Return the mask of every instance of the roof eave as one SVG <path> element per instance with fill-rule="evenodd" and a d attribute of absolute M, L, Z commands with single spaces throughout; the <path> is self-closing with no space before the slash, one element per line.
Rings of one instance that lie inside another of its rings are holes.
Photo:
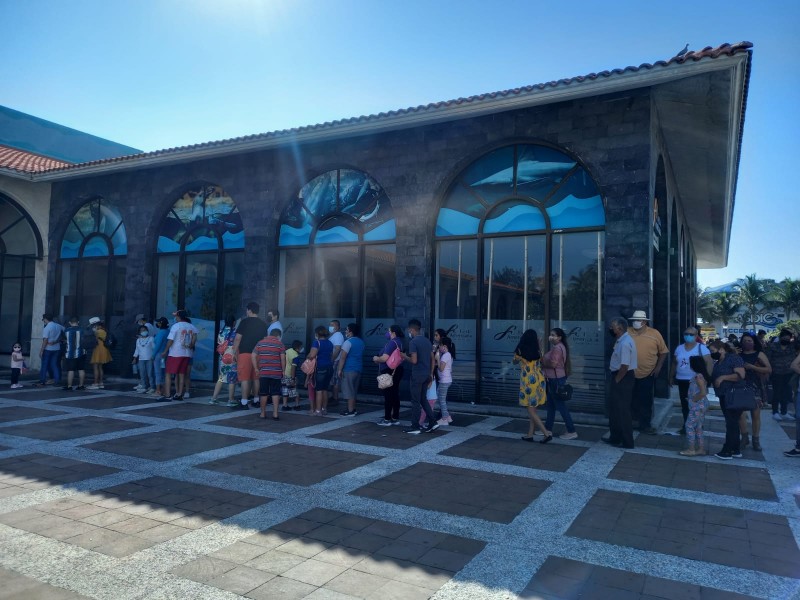
<path fill-rule="evenodd" d="M 387 115 L 382 115 L 324 126 L 304 128 L 256 136 L 252 139 L 235 140 L 177 150 L 151 156 L 136 156 L 116 161 L 27 174 L 25 178 L 17 172 L 10 172 L 9 176 L 37 181 L 54 181 L 136 169 L 151 168 L 235 154 L 266 150 L 291 144 L 312 143 L 347 137 L 354 137 L 433 124 L 442 122 L 608 94 L 651 86 L 699 74 L 730 68 L 732 60 L 742 62 L 749 54 L 737 54 L 703 58 L 694 62 L 674 63 L 650 69 L 600 75 L 595 79 L 588 79 L 538 87 L 518 93 L 511 93 L 497 97 L 477 98 L 441 107 L 433 107 Z"/>

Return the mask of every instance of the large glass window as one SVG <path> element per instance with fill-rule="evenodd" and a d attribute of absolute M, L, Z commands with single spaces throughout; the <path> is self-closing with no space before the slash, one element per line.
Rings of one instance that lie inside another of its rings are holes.
<path fill-rule="evenodd" d="M 339 319 L 343 331 L 348 322 L 361 323 L 367 360 L 383 346 L 385 333 L 394 320 L 395 277 L 395 223 L 390 202 L 379 183 L 365 173 L 350 169 L 337 169 L 322 174 L 312 179 L 301 188 L 284 211 L 280 227 L 279 306 L 281 321 L 287 331 L 283 341 L 298 339 L 309 345 L 314 327 Z M 376 391 L 373 378 L 364 378 L 362 384 L 367 390 Z"/>
<path fill-rule="evenodd" d="M 32 219 L 10 199 L 0 194 L 0 324 L 0 354 L 10 354 L 13 343 L 20 342 L 26 355 L 30 352 L 35 261 L 41 258 L 41 242 Z"/>
<path fill-rule="evenodd" d="M 193 361 L 193 378 L 209 381 L 214 379 L 217 366 L 215 358 L 216 334 L 227 315 L 239 316 L 242 308 L 243 253 L 245 239 L 241 217 L 233 200 L 220 186 L 209 184 L 193 187 L 178 197 L 164 220 L 158 237 L 157 282 L 155 316 L 170 316 L 178 307 L 187 310 L 193 323 L 200 331 Z"/>
<path fill-rule="evenodd" d="M 120 212 L 113 204 L 102 198 L 98 197 L 87 202 L 78 209 L 69 222 L 60 246 L 58 274 L 58 312 L 64 322 L 71 316 L 78 316 L 84 325 L 93 316 L 100 317 L 121 341 L 127 332 L 123 324 L 127 241 L 126 231 Z"/>
<path fill-rule="evenodd" d="M 519 371 L 512 363 L 514 349 L 525 329 L 534 328 L 544 345 L 550 328 L 560 326 L 567 332 L 576 372 L 571 381 L 576 390 L 575 403 L 599 401 L 603 387 L 601 284 L 604 217 L 603 201 L 591 177 L 575 159 L 554 148 L 532 144 L 514 144 L 497 149 L 476 160 L 454 179 L 441 205 L 436 226 L 437 285 L 435 307 L 435 327 L 447 330 L 458 348 L 451 395 L 493 404 L 516 404 Z"/>

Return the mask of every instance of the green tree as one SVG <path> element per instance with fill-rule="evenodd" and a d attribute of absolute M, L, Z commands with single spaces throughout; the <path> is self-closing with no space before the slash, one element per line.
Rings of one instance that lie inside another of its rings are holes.
<path fill-rule="evenodd" d="M 747 322 L 752 323 L 754 329 L 757 327 L 755 321 L 760 306 L 763 306 L 769 302 L 768 298 L 768 294 L 770 290 L 770 284 L 769 280 L 759 279 L 755 273 L 739 280 L 735 285 L 738 302 L 747 310 L 742 322 L 746 329 Z"/>
<path fill-rule="evenodd" d="M 793 314 L 800 314 L 800 280 L 786 278 L 774 286 L 768 294 L 768 302 L 773 306 L 783 309 L 787 321 L 791 320 Z"/>
<path fill-rule="evenodd" d="M 719 313 L 716 294 L 709 292 L 707 288 L 698 287 L 697 292 L 697 299 L 696 306 L 697 314 L 702 318 L 705 323 L 710 323 L 719 318 Z"/>
<path fill-rule="evenodd" d="M 715 309 L 717 314 L 717 318 L 721 320 L 726 329 L 730 322 L 734 317 L 740 308 L 740 304 L 737 299 L 737 294 L 729 292 L 719 292 L 714 293 L 715 301 Z"/>

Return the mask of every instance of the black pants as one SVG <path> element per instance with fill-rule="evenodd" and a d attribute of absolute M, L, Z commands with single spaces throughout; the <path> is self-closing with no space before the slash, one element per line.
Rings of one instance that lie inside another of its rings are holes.
<path fill-rule="evenodd" d="M 634 371 L 629 371 L 618 384 L 616 380 L 617 372 L 613 372 L 610 387 L 609 421 L 610 435 L 609 442 L 613 444 L 621 444 L 625 448 L 634 448 L 632 422 L 630 408 L 635 382 Z"/>
<path fill-rule="evenodd" d="M 788 404 L 791 400 L 791 392 L 790 381 L 793 374 L 789 373 L 787 374 L 772 374 L 770 378 L 773 390 L 772 407 L 773 414 L 779 412 L 784 415 L 788 412 Z"/>
<path fill-rule="evenodd" d="M 11 385 L 15 385 L 19 383 L 19 378 L 21 370 L 22 369 L 16 368 L 12 368 L 11 371 Z"/>
<path fill-rule="evenodd" d="M 685 424 L 688 417 L 689 412 L 688 395 L 688 391 L 690 383 L 690 380 L 677 380 L 678 387 L 682 413 L 683 417 L 683 428 L 685 428 Z"/>
<path fill-rule="evenodd" d="M 638 415 L 639 427 L 640 430 L 650 429 L 651 425 L 653 410 L 654 384 L 655 378 L 651 374 L 650 376 L 635 379 L 634 391 L 633 394 L 635 410 L 634 414 Z"/>
<path fill-rule="evenodd" d="M 739 454 L 741 450 L 740 445 L 740 438 L 739 421 L 743 411 L 739 410 L 728 410 L 726 407 L 724 396 L 719 396 L 720 405 L 725 419 L 726 429 L 726 434 L 724 446 L 722 451 L 728 451 L 734 454 Z"/>
<path fill-rule="evenodd" d="M 387 420 L 398 420 L 400 409 L 400 382 L 402 379 L 404 370 L 402 365 L 399 365 L 394 371 L 392 376 L 393 382 L 392 386 L 383 390 L 384 398 L 384 408 L 385 414 L 384 418 Z"/>

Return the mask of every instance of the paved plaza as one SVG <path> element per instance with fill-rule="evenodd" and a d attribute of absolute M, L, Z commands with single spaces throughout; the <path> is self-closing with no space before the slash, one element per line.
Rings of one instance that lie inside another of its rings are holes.
<path fill-rule="evenodd" d="M 761 437 L 764 453 L 747 452 L 739 461 L 680 457 L 683 438 L 664 434 L 680 425 L 679 410 L 665 422 L 661 436 L 638 436 L 635 450 L 625 451 L 602 444 L 603 427 L 578 425 L 579 439 L 543 444 L 520 441 L 527 419 L 455 413 L 452 426 L 418 436 L 404 434 L 401 427 L 376 427 L 383 407 L 363 403 L 356 418 L 308 416 L 305 412 L 281 413 L 280 421 L 258 419 L 258 410 L 235 411 L 207 404 L 207 397 L 162 405 L 131 391 L 127 382 L 98 391 L 68 392 L 53 388 L 0 391 L 0 598 L 39 599 L 302 599 L 319 600 L 378 599 L 606 599 L 610 600 L 800 598 L 800 461 L 781 454 L 792 446 L 794 428 L 764 417 Z M 713 452 L 720 447 L 725 424 L 717 411 L 706 418 L 707 445 Z"/>

